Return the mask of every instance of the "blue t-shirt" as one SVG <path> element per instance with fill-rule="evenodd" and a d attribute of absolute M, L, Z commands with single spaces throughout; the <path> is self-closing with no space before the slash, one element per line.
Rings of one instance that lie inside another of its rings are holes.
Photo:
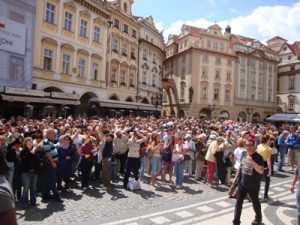
<path fill-rule="evenodd" d="M 43 141 L 43 152 L 45 153 L 50 152 L 51 154 L 52 159 L 55 161 L 57 160 L 58 156 L 57 149 L 57 145 L 53 143 L 53 142 L 46 138 Z"/>

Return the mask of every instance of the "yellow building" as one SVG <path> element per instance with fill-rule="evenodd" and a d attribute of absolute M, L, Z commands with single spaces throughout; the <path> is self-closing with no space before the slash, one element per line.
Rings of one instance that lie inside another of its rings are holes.
<path fill-rule="evenodd" d="M 34 58 L 33 63 L 33 86 L 38 90 L 45 91 L 46 95 L 59 100 L 57 105 L 55 101 L 46 109 L 55 115 L 64 104 L 66 110 L 73 109 L 72 105 L 80 105 L 77 112 L 92 108 L 89 101 L 91 99 L 107 99 L 105 88 L 106 84 L 105 80 L 106 55 L 108 31 L 108 27 L 110 19 L 110 14 L 106 9 L 106 2 L 93 0 L 39 0 L 37 3 L 35 33 Z"/>

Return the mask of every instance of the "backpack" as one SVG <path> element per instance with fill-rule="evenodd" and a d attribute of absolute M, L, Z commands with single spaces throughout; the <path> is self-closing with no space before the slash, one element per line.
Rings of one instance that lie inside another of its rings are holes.
<path fill-rule="evenodd" d="M 166 149 L 165 147 L 162 155 L 162 160 L 168 162 L 172 161 L 172 151 L 171 146 L 167 146 Z"/>

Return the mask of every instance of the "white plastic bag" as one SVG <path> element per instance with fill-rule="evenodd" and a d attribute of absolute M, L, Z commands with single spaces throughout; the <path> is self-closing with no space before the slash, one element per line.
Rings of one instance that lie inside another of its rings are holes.
<path fill-rule="evenodd" d="M 141 189 L 140 181 L 137 181 L 133 178 L 129 178 L 128 185 L 128 189 L 132 191 Z"/>

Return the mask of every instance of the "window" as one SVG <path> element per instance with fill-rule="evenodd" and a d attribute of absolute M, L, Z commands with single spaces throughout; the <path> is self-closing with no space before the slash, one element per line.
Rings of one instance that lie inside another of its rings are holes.
<path fill-rule="evenodd" d="M 185 64 L 186 60 L 186 55 L 183 55 L 181 59 L 181 63 L 184 64 Z"/>
<path fill-rule="evenodd" d="M 231 79 L 231 73 L 229 72 L 227 72 L 226 80 L 230 81 Z"/>
<path fill-rule="evenodd" d="M 216 70 L 215 77 L 216 79 L 220 79 L 220 71 Z"/>
<path fill-rule="evenodd" d="M 118 47 L 119 43 L 118 45 L 118 40 L 117 39 L 113 39 L 112 42 L 112 51 L 118 53 L 118 49 L 120 49 Z"/>
<path fill-rule="evenodd" d="M 43 66 L 44 70 L 52 70 L 52 65 L 53 55 L 53 51 L 45 48 L 44 51 L 44 55 Z"/>
<path fill-rule="evenodd" d="M 87 37 L 87 21 L 86 21 L 82 19 L 81 18 L 80 32 L 80 36 L 85 37 Z"/>
<path fill-rule="evenodd" d="M 123 56 L 127 56 L 128 48 L 128 47 L 127 43 L 123 43 L 122 46 L 122 54 Z"/>
<path fill-rule="evenodd" d="M 157 58 L 156 59 L 156 54 L 154 52 L 153 57 L 153 63 L 156 64 Z"/>
<path fill-rule="evenodd" d="M 119 29 L 119 20 L 115 18 L 113 22 L 113 26 L 118 29 Z"/>
<path fill-rule="evenodd" d="M 206 86 L 202 88 L 202 92 L 201 97 L 203 99 L 207 99 L 207 90 L 208 90 Z"/>
<path fill-rule="evenodd" d="M 183 82 L 181 82 L 180 87 L 180 98 L 184 100 L 185 96 L 185 90 L 186 84 Z"/>
<path fill-rule="evenodd" d="M 152 86 L 155 87 L 156 87 L 156 74 L 152 74 Z"/>
<path fill-rule="evenodd" d="M 289 55 L 288 58 L 288 60 L 291 60 L 291 55 Z"/>
<path fill-rule="evenodd" d="M 136 59 L 135 54 L 135 48 L 131 48 L 131 59 L 135 60 Z"/>
<path fill-rule="evenodd" d="M 92 68 L 92 79 L 94 80 L 98 80 L 98 77 L 99 65 L 95 63 L 93 63 Z"/>
<path fill-rule="evenodd" d="M 222 41 L 220 44 L 220 50 L 222 50 L 223 52 L 224 48 L 224 43 Z"/>
<path fill-rule="evenodd" d="M 112 66 L 111 75 L 111 80 L 112 82 L 116 82 L 117 72 L 117 68 L 114 66 Z"/>
<path fill-rule="evenodd" d="M 187 42 L 189 41 L 185 40 L 184 41 L 184 46 L 186 49 L 187 46 Z"/>
<path fill-rule="evenodd" d="M 126 70 L 121 70 L 120 77 L 120 83 L 121 85 L 125 85 L 126 83 L 125 82 L 126 74 Z"/>
<path fill-rule="evenodd" d="M 205 66 L 203 69 L 202 67 L 202 72 L 201 76 L 203 77 L 207 77 L 208 75 L 208 70 Z"/>
<path fill-rule="evenodd" d="M 150 42 L 153 43 L 153 38 L 151 38 Z"/>
<path fill-rule="evenodd" d="M 62 69 L 62 73 L 67 74 L 69 74 L 70 70 L 70 59 L 71 59 L 70 55 L 64 54 L 63 55 L 63 60 Z"/>
<path fill-rule="evenodd" d="M 258 93 L 258 100 L 262 100 L 263 99 L 262 94 L 262 92 L 260 90 Z"/>
<path fill-rule="evenodd" d="M 100 27 L 96 26 L 94 28 L 94 41 L 96 42 L 100 42 Z"/>
<path fill-rule="evenodd" d="M 279 62 L 282 62 L 282 57 L 280 57 L 279 60 Z"/>
<path fill-rule="evenodd" d="M 225 101 L 230 101 L 230 91 L 231 90 L 227 89 L 225 91 Z"/>
<path fill-rule="evenodd" d="M 64 27 L 66 30 L 71 31 L 72 29 L 72 14 L 68 12 L 65 12 L 65 20 Z"/>
<path fill-rule="evenodd" d="M 209 40 L 207 40 L 207 48 L 211 48 L 211 41 Z"/>
<path fill-rule="evenodd" d="M 289 90 L 294 90 L 295 88 L 295 77 L 294 76 L 290 76 L 289 79 Z"/>
<path fill-rule="evenodd" d="M 221 64 L 221 58 L 220 57 L 216 57 L 216 64 Z"/>
<path fill-rule="evenodd" d="M 208 55 L 203 55 L 202 58 L 203 63 L 204 62 L 208 62 Z"/>
<path fill-rule="evenodd" d="M 216 88 L 214 90 L 214 100 L 219 100 L 219 90 L 220 89 Z"/>
<path fill-rule="evenodd" d="M 144 48 L 143 51 L 143 59 L 146 60 L 147 60 L 147 58 L 148 52 L 146 48 Z"/>
<path fill-rule="evenodd" d="M 288 96 L 288 110 L 294 110 L 295 102 L 295 96 Z"/>
<path fill-rule="evenodd" d="M 213 42 L 213 47 L 214 49 L 218 49 L 218 42 L 216 41 Z"/>
<path fill-rule="evenodd" d="M 185 66 L 184 65 L 181 69 L 181 75 L 184 76 L 186 72 L 185 70 Z"/>
<path fill-rule="evenodd" d="M 142 83 L 146 85 L 147 85 L 147 78 L 146 80 L 147 72 L 145 71 L 143 71 Z"/>
<path fill-rule="evenodd" d="M 129 78 L 129 82 L 130 86 L 132 86 L 133 88 L 134 84 L 134 74 L 132 73 L 130 73 Z"/>
<path fill-rule="evenodd" d="M 295 65 L 291 65 L 290 70 L 295 70 Z"/>
<path fill-rule="evenodd" d="M 246 95 L 245 88 L 246 87 L 242 86 L 240 88 L 240 97 L 242 98 L 246 98 Z"/>
<path fill-rule="evenodd" d="M 123 24 L 123 32 L 128 34 L 128 25 L 127 24 Z"/>
<path fill-rule="evenodd" d="M 233 65 L 232 64 L 232 60 L 230 59 L 228 59 L 227 64 L 229 66 Z"/>
<path fill-rule="evenodd" d="M 55 5 L 51 4 L 52 3 L 47 2 L 46 9 L 46 21 L 49 23 L 54 24 L 55 22 Z"/>
<path fill-rule="evenodd" d="M 11 56 L 10 59 L 10 75 L 11 79 L 15 80 L 16 81 L 20 81 L 24 80 L 24 59 L 20 57 Z"/>
<path fill-rule="evenodd" d="M 135 38 L 136 38 L 136 30 L 132 29 L 132 37 Z"/>
<path fill-rule="evenodd" d="M 146 33 L 146 39 L 148 42 L 148 35 Z"/>
<path fill-rule="evenodd" d="M 83 59 L 79 59 L 78 70 L 78 76 L 80 77 L 84 77 L 85 71 L 85 60 Z"/>

